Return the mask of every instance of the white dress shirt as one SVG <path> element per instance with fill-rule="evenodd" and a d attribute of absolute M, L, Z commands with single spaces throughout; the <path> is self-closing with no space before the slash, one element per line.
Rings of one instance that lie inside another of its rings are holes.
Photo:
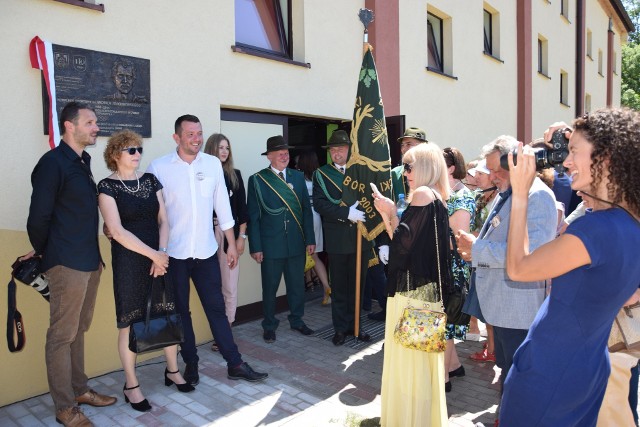
<path fill-rule="evenodd" d="M 218 246 L 214 235 L 213 214 L 214 208 L 222 231 L 232 228 L 234 224 L 222 167 L 218 158 L 204 153 L 199 153 L 191 164 L 184 161 L 178 156 L 177 151 L 152 161 L 147 171 L 154 174 L 163 186 L 162 190 L 169 223 L 169 232 L 168 255 L 174 258 L 181 259 L 195 258 L 207 259 L 216 253 Z"/>
<path fill-rule="evenodd" d="M 286 183 L 286 167 L 284 170 L 280 171 L 275 168 L 272 166 L 270 166 L 270 169 L 277 175 L 279 175 L 279 173 L 282 173 L 285 181 Z"/>

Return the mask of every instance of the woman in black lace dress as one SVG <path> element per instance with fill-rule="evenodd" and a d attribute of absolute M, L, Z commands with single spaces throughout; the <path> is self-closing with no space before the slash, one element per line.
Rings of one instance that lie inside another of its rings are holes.
<path fill-rule="evenodd" d="M 137 172 L 142 152 L 142 137 L 134 132 L 126 130 L 113 134 L 109 139 L 104 154 L 107 167 L 114 173 L 98 183 L 100 210 L 112 238 L 112 257 L 114 292 L 117 318 L 119 355 L 125 372 L 126 380 L 123 390 L 126 402 L 130 402 L 133 409 L 144 412 L 152 408 L 141 392 L 135 371 L 136 354 L 128 349 L 130 324 L 144 318 L 148 291 L 154 277 L 165 275 L 169 261 L 166 249 L 169 231 L 160 184 L 154 175 L 146 173 L 141 175 Z M 164 348 L 167 365 L 165 372 L 165 384 L 169 386 L 175 383 L 181 392 L 193 391 L 193 387 L 187 384 L 179 372 L 177 361 L 177 345 Z M 167 288 L 168 309 L 174 306 L 173 291 Z M 161 297 L 153 295 L 153 301 L 158 301 Z"/>
<path fill-rule="evenodd" d="M 399 219 L 394 202 L 378 193 L 374 193 L 374 205 L 381 215 L 388 233 L 391 238 L 387 292 L 388 296 L 381 395 L 381 426 L 447 426 L 448 422 L 444 383 L 445 374 L 444 361 L 444 352 L 428 352 L 405 348 L 394 341 L 393 331 L 406 305 L 420 306 L 432 304 L 431 308 L 441 312 L 440 298 L 446 304 L 452 285 L 451 273 L 452 269 L 449 242 L 448 212 L 445 204 L 450 192 L 446 166 L 442 152 L 437 145 L 431 143 L 417 145 L 405 153 L 403 159 L 405 172 L 410 190 L 409 205 Z"/>

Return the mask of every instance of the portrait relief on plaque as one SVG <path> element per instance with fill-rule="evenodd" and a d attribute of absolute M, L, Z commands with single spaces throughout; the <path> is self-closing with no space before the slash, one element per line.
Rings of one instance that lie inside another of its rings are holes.
<path fill-rule="evenodd" d="M 73 101 L 87 103 L 95 109 L 100 128 L 99 136 L 108 136 L 117 130 L 130 129 L 146 137 L 151 137 L 150 61 L 146 59 L 52 44 L 54 71 L 54 80 L 56 107 L 59 113 L 66 103 Z M 48 99 L 46 99 L 45 116 L 47 115 Z"/>

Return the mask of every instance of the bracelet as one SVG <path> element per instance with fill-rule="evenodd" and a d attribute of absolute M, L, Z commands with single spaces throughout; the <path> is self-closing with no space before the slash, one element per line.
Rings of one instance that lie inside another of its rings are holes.
<path fill-rule="evenodd" d="M 162 252 L 166 252 L 165 253 L 167 252 L 167 248 L 165 247 L 160 247 L 158 250 Z"/>
<path fill-rule="evenodd" d="M 247 237 L 247 234 L 240 234 L 238 235 L 244 239 L 247 239 L 248 235 Z"/>

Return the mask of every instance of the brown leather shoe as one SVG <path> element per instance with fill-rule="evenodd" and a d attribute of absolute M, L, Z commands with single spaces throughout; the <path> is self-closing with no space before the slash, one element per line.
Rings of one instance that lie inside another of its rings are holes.
<path fill-rule="evenodd" d="M 93 425 L 89 419 L 85 416 L 80 408 L 76 406 L 71 407 L 59 410 L 56 413 L 56 421 L 59 423 L 69 427 L 93 427 Z"/>
<path fill-rule="evenodd" d="M 85 393 L 81 395 L 76 397 L 75 399 L 78 404 L 87 404 L 96 407 L 103 407 L 112 405 L 116 403 L 117 398 L 100 394 L 91 389 Z"/>

